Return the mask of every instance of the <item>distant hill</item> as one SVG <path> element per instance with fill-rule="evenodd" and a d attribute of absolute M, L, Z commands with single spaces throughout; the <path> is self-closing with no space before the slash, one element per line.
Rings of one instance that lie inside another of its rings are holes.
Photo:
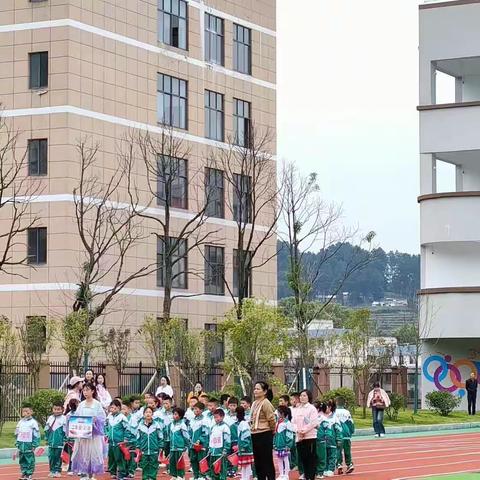
<path fill-rule="evenodd" d="M 349 292 L 348 304 L 352 306 L 365 305 L 375 301 L 380 301 L 387 297 L 407 299 L 411 304 L 415 299 L 417 291 L 420 287 L 420 255 L 412 255 L 396 251 L 387 253 L 382 249 L 376 249 L 375 254 L 375 260 L 369 264 L 362 270 L 355 273 L 347 280 L 342 288 L 342 292 Z M 315 297 L 320 298 L 330 295 L 342 274 L 342 265 L 350 257 L 354 247 L 348 243 L 344 243 L 338 253 L 322 267 L 322 275 L 314 286 Z M 278 299 L 289 297 L 292 293 L 287 283 L 288 261 L 288 253 L 286 248 L 282 248 L 279 241 L 277 261 Z M 306 253 L 306 259 L 308 263 L 318 261 L 319 253 Z"/>

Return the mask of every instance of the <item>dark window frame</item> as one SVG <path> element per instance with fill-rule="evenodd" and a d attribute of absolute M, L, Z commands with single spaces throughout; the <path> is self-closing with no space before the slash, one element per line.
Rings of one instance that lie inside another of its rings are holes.
<path fill-rule="evenodd" d="M 157 81 L 157 119 L 159 123 L 184 130 L 188 130 L 188 81 L 180 78 L 158 72 Z M 175 112 L 178 107 L 178 112 L 175 117 Z M 160 113 L 160 103 L 162 108 Z M 182 108 L 183 110 L 183 118 L 182 115 Z"/>
<path fill-rule="evenodd" d="M 225 343 L 222 335 L 222 339 L 217 341 L 214 347 L 211 352 L 205 352 L 208 354 L 210 353 L 211 364 L 216 364 L 224 361 L 225 355 Z M 212 323 L 204 323 L 204 330 L 217 333 L 218 331 L 218 324 Z"/>
<path fill-rule="evenodd" d="M 237 249 L 233 249 L 233 269 L 232 290 L 233 296 L 238 297 L 238 274 L 239 266 Z M 247 291 L 244 296 L 246 298 L 250 298 L 253 294 L 253 274 L 251 265 L 252 259 L 252 253 L 248 251 L 245 256 L 250 257 L 249 262 L 250 260 L 250 267 L 248 270 L 248 275 L 249 275 Z M 246 262 L 248 261 L 248 257 L 246 260 Z"/>
<path fill-rule="evenodd" d="M 184 209 L 184 210 L 188 209 L 188 160 L 169 156 L 163 156 L 168 158 L 165 165 L 162 165 L 162 159 L 157 159 L 157 205 L 165 206 L 167 202 L 165 187 L 166 187 L 167 181 L 170 185 L 170 195 L 169 206 L 173 208 Z M 173 179 L 167 180 L 167 175 L 171 174 L 167 170 L 171 172 L 171 168 L 174 163 L 177 163 L 176 170 L 173 174 Z M 175 196 L 174 194 L 177 187 L 185 193 L 181 196 Z"/>
<path fill-rule="evenodd" d="M 252 223 L 252 181 L 251 176 L 239 174 L 233 174 L 234 185 L 233 190 L 233 215 L 234 221 L 246 224 Z"/>
<path fill-rule="evenodd" d="M 250 102 L 236 98 L 234 98 L 234 109 L 233 113 L 234 133 L 234 144 L 242 147 L 249 148 L 251 147 L 251 102 Z M 243 131 L 243 135 L 239 134 Z M 245 115 L 246 110 L 247 114 Z"/>
<path fill-rule="evenodd" d="M 204 95 L 205 121 L 205 137 L 212 140 L 222 142 L 224 141 L 225 123 L 225 103 L 223 94 L 209 90 L 205 90 Z"/>
<path fill-rule="evenodd" d="M 221 296 L 225 295 L 225 248 L 220 246 L 210 245 L 205 245 L 205 267 L 204 282 L 205 294 L 216 295 Z"/>
<path fill-rule="evenodd" d="M 225 184 L 224 171 L 219 169 L 206 167 L 205 172 L 205 190 L 207 207 L 206 205 L 206 215 L 210 217 L 219 218 L 225 218 Z M 220 192 L 218 196 L 214 192 Z M 210 182 L 213 178 L 213 183 Z"/>
<path fill-rule="evenodd" d="M 183 245 L 184 254 L 172 254 L 173 260 L 175 262 L 172 267 L 172 289 L 180 289 L 184 290 L 188 289 L 188 243 L 187 239 L 180 239 L 177 249 L 182 248 Z M 165 248 L 165 243 L 162 235 L 157 235 L 157 287 L 163 288 L 165 284 L 164 266 Z M 183 270 L 176 270 L 176 268 L 180 269 L 181 267 L 182 260 L 174 260 L 178 258 L 183 259 Z M 179 240 L 174 237 L 169 237 L 177 241 Z"/>
<path fill-rule="evenodd" d="M 48 139 L 44 138 L 39 139 L 28 139 L 28 176 L 46 176 L 48 173 Z M 33 156 L 36 156 L 37 158 L 32 159 Z"/>
<path fill-rule="evenodd" d="M 33 227 L 27 229 L 27 263 L 31 265 L 43 265 L 47 264 L 48 240 L 47 231 L 47 227 Z M 44 241 L 44 245 L 42 248 L 41 242 Z"/>
<path fill-rule="evenodd" d="M 235 71 L 248 75 L 252 75 L 252 31 L 247 27 L 234 23 L 233 46 L 233 66 Z M 245 51 L 247 52 L 246 67 L 243 66 L 245 62 Z M 247 35 L 248 40 L 245 39 Z"/>
<path fill-rule="evenodd" d="M 29 89 L 34 90 L 48 88 L 49 72 L 49 51 L 42 51 L 40 52 L 29 52 Z"/>
<path fill-rule="evenodd" d="M 157 8 L 158 24 L 158 41 L 164 44 L 186 51 L 188 51 L 189 43 L 189 37 L 188 33 L 189 27 L 188 2 L 185 0 L 158 0 Z M 184 33 L 185 31 L 184 46 L 181 40 L 181 30 L 180 25 L 183 21 L 184 25 Z M 176 22 L 176 28 L 179 30 L 177 36 L 174 35 L 175 26 L 172 26 L 172 22 Z M 172 8 L 175 2 L 177 3 L 177 9 Z M 184 15 L 182 15 L 182 10 L 184 11 Z M 165 26 L 167 22 L 169 26 Z"/>
<path fill-rule="evenodd" d="M 223 18 L 205 12 L 204 37 L 205 35 L 205 60 L 206 62 L 223 66 L 225 65 L 225 27 Z"/>

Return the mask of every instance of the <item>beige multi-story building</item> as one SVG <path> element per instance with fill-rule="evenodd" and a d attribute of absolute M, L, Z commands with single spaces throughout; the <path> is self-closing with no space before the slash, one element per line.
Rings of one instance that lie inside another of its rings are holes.
<path fill-rule="evenodd" d="M 179 231 L 183 223 L 201 208 L 205 175 L 218 197 L 215 211 L 209 211 L 202 230 L 216 231 L 210 246 L 207 239 L 199 249 L 188 252 L 188 274 L 178 279 L 174 291 L 184 296 L 173 301 L 173 314 L 187 320 L 189 329 L 211 329 L 234 302 L 220 279 L 222 275 L 233 284 L 237 223 L 226 199 L 234 195 L 219 166 L 215 164 L 215 152 L 229 150 L 228 139 L 241 143 L 254 122 L 257 130 L 274 132 L 269 147 L 275 162 L 276 90 L 276 0 L 1 0 L 0 5 L 0 99 L 7 124 L 20 132 L 17 148 L 28 152 L 23 174 L 34 195 L 29 198 L 30 218 L 39 217 L 29 230 L 18 235 L 14 256 L 28 255 L 29 265 L 13 266 L 0 276 L 0 312 L 18 325 L 30 316 L 60 317 L 71 312 L 84 255 L 75 218 L 74 188 L 78 188 L 80 173 L 78 142 L 83 139 L 100 147 L 95 159 L 95 174 L 105 183 L 117 172 L 125 137 L 148 132 L 154 139 L 162 134 L 164 124 L 172 128 L 170 135 L 185 143 L 188 153 L 175 193 L 172 232 Z M 126 324 L 135 330 L 140 327 L 146 315 L 161 316 L 163 299 L 160 273 L 153 271 L 129 283 L 115 298 L 100 321 L 106 325 Z M 150 234 L 128 253 L 126 273 L 161 259 L 157 227 L 151 221 L 145 228 Z M 276 260 L 269 261 L 252 273 L 252 296 L 276 300 Z M 163 217 L 162 206 L 148 194 L 145 165 L 137 162 L 132 180 L 139 188 L 139 206 L 148 206 L 152 216 Z M 260 264 L 274 252 L 277 239 L 272 235 L 261 248 L 255 263 Z M 114 280 L 111 273 L 94 286 L 95 291 L 108 290 Z M 274 215 L 265 211 L 262 223 L 255 226 L 261 236 Z M 203 275 L 208 255 L 220 275 Z M 116 202 L 129 202 L 124 183 L 115 193 Z M 141 337 L 136 338 L 135 359 L 144 357 Z M 0 225 L 8 225 L 7 209 L 2 207 Z M 51 353 L 56 359 L 64 355 L 58 347 Z M 207 173 L 206 166 L 218 170 Z"/>

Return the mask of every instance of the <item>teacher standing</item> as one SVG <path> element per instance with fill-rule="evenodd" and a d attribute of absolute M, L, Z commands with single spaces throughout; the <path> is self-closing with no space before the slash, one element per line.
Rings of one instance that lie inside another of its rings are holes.
<path fill-rule="evenodd" d="M 472 372 L 469 379 L 466 381 L 466 385 L 468 405 L 468 415 L 476 415 L 476 400 L 477 396 L 478 382 L 476 378 L 475 373 Z"/>
<path fill-rule="evenodd" d="M 275 480 L 275 470 L 273 460 L 273 435 L 276 423 L 275 418 L 275 410 L 271 402 L 273 394 L 266 382 L 256 382 L 253 391 L 255 400 L 252 405 L 251 412 L 251 421 L 250 419 L 253 449 L 254 462 L 258 480 Z"/>
<path fill-rule="evenodd" d="M 72 457 L 72 471 L 80 476 L 81 480 L 85 480 L 104 473 L 104 465 L 103 448 L 104 440 L 105 412 L 101 404 L 96 398 L 96 386 L 90 382 L 84 385 L 82 393 L 86 399 L 79 404 L 74 416 L 93 417 L 93 429 L 91 438 L 84 438 L 76 439 L 73 450 Z"/>

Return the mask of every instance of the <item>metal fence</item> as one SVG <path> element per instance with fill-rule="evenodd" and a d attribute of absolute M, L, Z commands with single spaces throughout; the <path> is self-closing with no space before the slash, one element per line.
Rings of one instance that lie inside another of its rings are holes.
<path fill-rule="evenodd" d="M 18 420 L 20 415 L 21 405 L 23 401 L 34 393 L 34 386 L 33 379 L 25 364 L 10 364 L 6 365 L 0 362 L 0 415 L 1 419 L 7 421 Z"/>
<path fill-rule="evenodd" d="M 130 364 L 125 367 L 119 378 L 119 383 L 118 387 L 120 396 L 138 394 L 144 391 L 154 375 L 157 374 L 157 378 L 165 373 L 163 371 L 157 372 L 157 370 L 154 366 L 148 365 L 144 365 L 142 361 L 137 364 Z M 157 382 L 152 384 L 156 386 Z M 154 389 L 153 385 L 150 390 Z"/>
<path fill-rule="evenodd" d="M 68 380 L 71 374 L 69 364 L 68 362 L 50 362 L 50 388 L 57 390 L 67 391 Z M 96 374 L 100 373 L 105 375 L 105 365 L 101 363 L 90 364 L 86 370 L 82 367 L 78 373 L 80 375 L 84 374 L 84 371 L 90 369 Z"/>

